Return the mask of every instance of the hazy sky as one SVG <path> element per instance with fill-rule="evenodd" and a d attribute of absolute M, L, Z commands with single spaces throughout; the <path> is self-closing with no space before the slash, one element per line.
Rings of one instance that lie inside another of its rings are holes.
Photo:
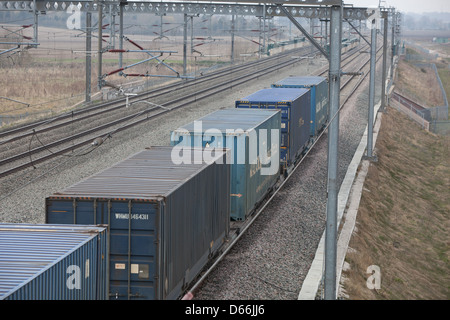
<path fill-rule="evenodd" d="M 450 0 L 386 0 L 384 1 L 382 0 L 381 5 L 385 7 L 394 7 L 398 10 L 405 13 L 410 12 L 416 13 L 431 12 L 450 12 Z M 352 4 L 356 7 L 378 6 L 380 0 L 344 0 L 344 4 Z"/>

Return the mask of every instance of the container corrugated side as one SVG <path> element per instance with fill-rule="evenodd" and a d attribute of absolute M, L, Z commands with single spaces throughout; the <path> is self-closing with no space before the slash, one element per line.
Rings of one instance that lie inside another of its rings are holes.
<path fill-rule="evenodd" d="M 101 226 L 55 225 L 5 224 L 0 224 L 0 299 L 9 300 L 103 300 L 107 298 L 107 233 L 106 228 Z"/>
<path fill-rule="evenodd" d="M 229 190 L 230 186 L 229 167 L 226 163 L 227 151 L 218 151 L 211 163 L 174 163 L 173 147 L 151 147 L 46 199 L 46 222 L 86 224 L 99 223 L 108 224 L 110 240 L 110 280 L 109 295 L 110 299 L 136 299 L 140 300 L 175 299 L 181 295 L 185 286 L 195 277 L 208 261 L 208 256 L 215 253 L 221 246 L 229 232 Z M 202 149 L 194 149 L 189 161 L 204 154 Z"/>
<path fill-rule="evenodd" d="M 272 85 L 275 88 L 311 88 L 311 136 L 317 136 L 323 129 L 326 125 L 328 120 L 328 83 L 325 77 L 311 76 L 303 76 L 299 77 L 290 77 L 283 79 Z"/>
<path fill-rule="evenodd" d="M 185 125 L 171 133 L 171 144 L 183 147 L 230 148 L 232 161 L 231 168 L 231 204 L 230 217 L 234 220 L 243 220 L 251 213 L 270 190 L 278 179 L 280 166 L 278 153 L 280 141 L 281 114 L 279 110 L 247 109 L 238 109 L 234 108 L 215 111 L 195 121 Z M 261 163 L 262 156 L 274 156 L 276 160 L 266 164 Z M 250 146 L 255 146 L 256 153 L 253 162 L 250 158 Z M 266 145 L 262 146 L 259 142 L 260 137 L 267 138 Z M 272 141 L 272 134 L 274 134 L 276 141 Z M 251 132 L 257 133 L 252 136 Z"/>
<path fill-rule="evenodd" d="M 281 134 L 280 161 L 285 168 L 293 164 L 298 157 L 306 148 L 310 139 L 310 132 L 311 110 L 310 106 L 311 94 L 309 89 L 299 88 L 270 88 L 266 89 L 262 89 L 242 99 L 235 102 L 235 108 L 281 109 Z"/>

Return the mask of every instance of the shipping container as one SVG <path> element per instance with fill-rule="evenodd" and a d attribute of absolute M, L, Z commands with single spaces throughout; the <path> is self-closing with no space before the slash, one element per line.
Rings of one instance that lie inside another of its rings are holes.
<path fill-rule="evenodd" d="M 107 267 L 108 263 L 107 230 L 104 226 L 53 225 L 27 224 L 0 224 L 0 300 L 102 300 L 107 299 Z"/>
<path fill-rule="evenodd" d="M 279 156 L 281 116 L 280 110 L 227 109 L 217 111 L 185 125 L 171 133 L 171 144 L 181 147 L 226 148 L 230 149 L 231 171 L 231 190 L 230 219 L 235 220 L 244 220 L 255 209 L 257 205 L 273 187 L 279 176 L 280 167 Z M 266 157 L 271 159 L 265 161 Z"/>
<path fill-rule="evenodd" d="M 46 199 L 46 222 L 60 224 L 108 224 L 110 242 L 109 289 L 110 299 L 127 299 L 150 300 L 177 299 L 188 285 L 222 245 L 229 233 L 230 173 L 229 166 L 226 162 L 227 150 L 219 150 L 211 157 L 211 161 L 203 161 L 194 164 L 192 159 L 202 158 L 203 152 L 201 148 L 191 150 L 190 158 L 184 157 L 184 162 L 179 161 L 179 155 L 173 153 L 174 147 L 149 147 L 99 173 L 85 179 Z"/>
<path fill-rule="evenodd" d="M 271 85 L 275 88 L 309 88 L 311 91 L 311 119 L 310 136 L 317 136 L 327 124 L 329 111 L 328 104 L 328 83 L 326 77 L 312 76 L 302 76 L 298 77 L 289 77 Z"/>
<path fill-rule="evenodd" d="M 285 169 L 292 164 L 303 151 L 307 148 L 310 138 L 310 128 L 311 112 L 310 107 L 311 95 L 309 89 L 281 88 L 266 88 L 258 91 L 242 99 L 235 102 L 236 108 L 281 109 L 281 135 L 280 162 Z"/>

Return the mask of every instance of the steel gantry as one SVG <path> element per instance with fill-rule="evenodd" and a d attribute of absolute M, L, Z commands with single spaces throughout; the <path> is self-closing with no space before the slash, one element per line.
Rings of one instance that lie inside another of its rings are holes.
<path fill-rule="evenodd" d="M 331 13 L 329 9 L 332 5 L 343 5 L 341 0 L 315 0 L 281 1 L 277 0 L 269 2 L 249 0 L 244 2 L 214 1 L 199 0 L 195 1 L 150 1 L 104 0 L 84 0 L 78 1 L 44 0 L 10 1 L 0 0 L 0 11 L 23 11 L 34 12 L 35 16 L 35 47 L 39 44 L 37 40 L 37 17 L 46 12 L 66 12 L 70 14 L 74 12 L 98 13 L 98 20 L 102 21 L 103 15 L 110 15 L 114 20 L 117 15 L 119 19 L 119 49 L 112 47 L 119 55 L 119 69 L 123 68 L 122 62 L 123 52 L 123 15 L 128 13 L 137 14 L 153 14 L 161 16 L 171 14 L 185 14 L 183 58 L 183 75 L 176 73 L 176 77 L 182 78 L 186 77 L 187 41 L 187 18 L 200 15 L 212 15 L 253 16 L 265 19 L 280 16 L 287 16 L 328 59 L 328 56 L 319 44 L 296 22 L 295 18 L 324 19 L 330 19 Z M 366 8 L 343 7 L 343 19 L 365 20 L 369 15 Z M 102 54 L 111 48 L 104 48 L 102 42 L 103 23 L 98 23 L 98 48 L 97 52 L 99 61 L 102 62 Z M 101 62 L 98 68 L 98 88 L 101 89 L 105 83 L 104 79 L 109 73 L 103 74 Z M 125 75 L 120 69 L 119 74 Z M 87 36 L 92 35 L 86 31 Z M 87 14 L 87 20 L 91 15 Z M 151 57 L 157 60 L 156 56 Z"/>
<path fill-rule="evenodd" d="M 177 77 L 187 76 L 185 72 L 187 32 L 187 18 L 197 15 L 232 15 L 232 30 L 234 30 L 235 16 L 251 16 L 268 18 L 275 17 L 287 17 L 329 61 L 329 105 L 330 121 L 328 129 L 328 167 L 325 244 L 324 299 L 336 299 L 337 288 L 336 277 L 337 210 L 338 180 L 339 111 L 340 107 L 340 79 L 345 74 L 341 69 L 342 21 L 347 21 L 371 47 L 371 61 L 369 123 L 373 120 L 373 99 L 375 80 L 376 29 L 374 26 L 376 9 L 347 6 L 340 0 L 298 0 L 288 1 L 274 0 L 270 1 L 250 0 L 236 2 L 221 0 L 209 1 L 205 0 L 191 1 L 137 1 L 115 0 L 86 0 L 82 1 L 40 0 L 14 1 L 0 0 L 0 11 L 27 11 L 35 14 L 35 34 L 34 45 L 38 45 L 37 36 L 38 15 L 50 11 L 71 12 L 75 11 L 86 12 L 87 37 L 86 46 L 86 73 L 90 72 L 90 57 L 91 15 L 96 12 L 99 17 L 98 28 L 99 32 L 98 39 L 99 70 L 98 87 L 101 88 L 104 83 L 101 67 L 101 54 L 106 51 L 102 45 L 102 19 L 104 13 L 119 17 L 119 49 L 109 48 L 107 50 L 119 53 L 119 68 L 111 73 L 123 72 L 127 67 L 122 66 L 123 40 L 127 38 L 123 35 L 123 16 L 128 13 L 137 14 L 154 14 L 158 15 L 183 14 L 185 18 L 184 27 L 184 74 Z M 320 19 L 330 25 L 326 29 L 326 45 L 329 37 L 329 51 L 301 26 L 296 18 Z M 382 104 L 385 105 L 385 95 L 388 16 L 396 17 L 393 8 L 383 10 L 384 28 L 383 70 L 382 89 L 383 93 Z M 350 23 L 354 21 L 368 21 L 372 32 L 370 42 Z M 86 100 L 90 99 L 90 74 L 86 74 Z M 139 48 L 150 56 L 147 60 L 158 59 L 158 54 Z M 394 29 L 397 23 L 393 22 L 392 27 L 392 60 L 394 55 Z M 372 143 L 371 138 L 366 151 L 372 153 Z M 373 127 L 369 125 L 369 136 Z M 393 66 L 391 60 L 391 78 Z M 234 31 L 231 38 L 234 39 Z"/>

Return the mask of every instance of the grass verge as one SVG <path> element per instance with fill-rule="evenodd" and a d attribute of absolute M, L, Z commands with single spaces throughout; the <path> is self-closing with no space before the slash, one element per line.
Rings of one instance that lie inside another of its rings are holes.
<path fill-rule="evenodd" d="M 379 299 L 383 300 L 414 299 L 450 299 L 450 238 L 449 234 L 450 226 L 450 163 L 450 141 L 445 137 L 437 136 L 422 130 L 404 115 L 389 107 L 388 113 L 384 115 L 376 147 L 379 161 L 371 164 L 366 178 L 357 219 L 356 230 L 350 243 L 351 249 L 345 258 L 351 268 L 344 272 L 345 279 L 344 288 L 350 299 L 354 300 Z M 368 288 L 366 282 L 371 274 L 367 272 L 367 268 L 373 265 L 380 267 L 381 287 L 377 290 Z"/>

